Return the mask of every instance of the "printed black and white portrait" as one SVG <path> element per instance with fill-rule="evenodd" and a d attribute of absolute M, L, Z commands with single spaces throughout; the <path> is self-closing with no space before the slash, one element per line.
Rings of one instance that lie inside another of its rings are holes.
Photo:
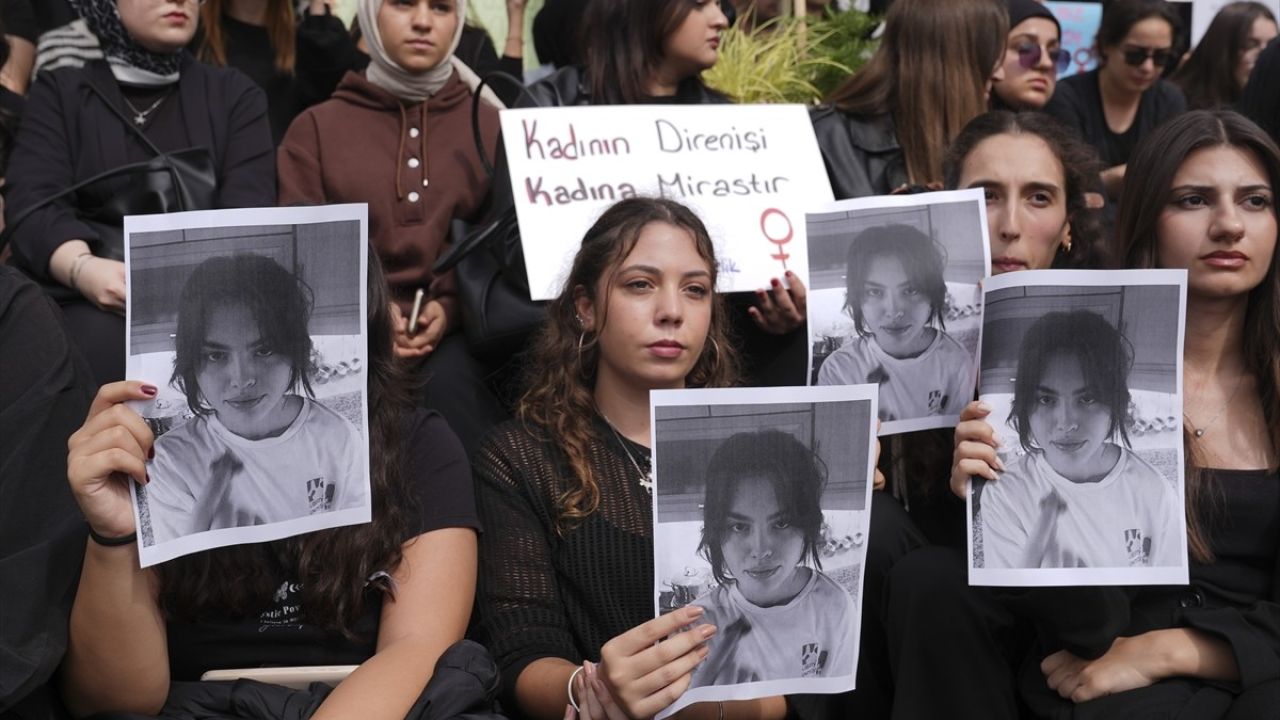
<path fill-rule="evenodd" d="M 126 270 L 129 279 L 127 376 L 160 388 L 155 400 L 134 404 L 156 436 L 153 458 L 148 461 L 148 484 L 133 487 L 143 566 L 211 547 L 276 539 L 309 531 L 369 521 L 370 511 L 366 382 L 366 226 L 364 205 L 310 208 L 216 211 L 130 218 L 126 225 Z"/>
<path fill-rule="evenodd" d="M 810 385 L 876 384 L 880 387 L 879 408 L 882 435 L 956 425 L 961 408 L 972 399 L 980 312 L 979 284 L 990 268 L 985 209 L 980 189 L 951 192 L 865 198 L 836 202 L 806 216 L 809 277 Z"/>
<path fill-rule="evenodd" d="M 1004 275 L 987 282 L 981 352 L 980 400 L 992 408 L 988 420 L 1000 440 L 998 479 L 973 478 L 969 489 L 972 584 L 1017 585 L 1185 584 L 1187 568 L 1184 512 L 1181 371 L 1185 285 L 1184 271 L 1039 271 Z"/>
<path fill-rule="evenodd" d="M 784 388 L 655 392 L 652 400 L 654 421 L 656 602 L 659 615 L 694 603 L 705 609 L 704 621 L 718 627 L 707 658 L 694 671 L 689 691 L 665 715 L 693 702 L 763 697 L 783 692 L 822 693 L 847 691 L 853 687 L 859 632 L 859 602 L 869 514 L 874 432 L 874 386 L 865 385 L 845 388 Z"/>

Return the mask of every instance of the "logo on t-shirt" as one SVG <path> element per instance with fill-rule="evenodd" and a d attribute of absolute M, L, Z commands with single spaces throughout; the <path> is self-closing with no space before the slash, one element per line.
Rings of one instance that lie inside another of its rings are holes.
<path fill-rule="evenodd" d="M 821 649 L 817 643 L 806 643 L 802 646 L 801 653 L 801 677 L 810 677 L 822 675 L 826 665 L 828 656 L 828 652 Z"/>
<path fill-rule="evenodd" d="M 309 513 L 313 514 L 332 510 L 336 488 L 332 483 L 326 483 L 323 477 L 318 477 L 306 481 L 306 490 Z"/>
<path fill-rule="evenodd" d="M 1150 564 L 1151 538 L 1143 536 L 1143 531 L 1139 528 L 1124 530 L 1125 546 L 1129 566 L 1145 566 Z"/>
<path fill-rule="evenodd" d="M 928 395 L 928 414 L 933 415 L 937 415 L 942 414 L 947 398 L 942 390 L 931 390 Z"/>

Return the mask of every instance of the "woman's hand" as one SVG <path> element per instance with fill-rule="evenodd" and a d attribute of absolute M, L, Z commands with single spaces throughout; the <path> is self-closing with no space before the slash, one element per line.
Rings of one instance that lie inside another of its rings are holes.
<path fill-rule="evenodd" d="M 78 290 L 92 304 L 101 310 L 123 314 L 125 309 L 126 295 L 126 280 L 124 262 L 93 256 L 83 260 L 75 279 L 74 289 Z"/>
<path fill-rule="evenodd" d="M 1045 658 L 1040 665 L 1049 686 L 1064 698 L 1080 703 L 1106 695 L 1149 686 L 1163 677 L 1155 666 L 1157 655 L 1148 641 L 1149 634 L 1117 638 L 1105 654 L 1094 660 L 1082 659 L 1065 650 L 1059 651 Z"/>
<path fill-rule="evenodd" d="M 90 526 L 98 534 L 107 537 L 123 537 L 136 531 L 128 483 L 132 480 L 145 485 L 148 481 L 145 462 L 152 453 L 154 437 L 150 429 L 138 414 L 122 403 L 128 400 L 145 400 L 155 397 L 157 388 L 133 380 L 105 385 L 99 391 L 81 428 L 70 437 L 67 473 L 73 496 Z"/>
<path fill-rule="evenodd" d="M 969 478 L 976 475 L 989 480 L 997 480 L 997 472 L 1005 470 L 995 450 L 1003 444 L 986 419 L 992 410 L 991 406 L 979 401 L 972 401 L 962 410 L 959 423 L 956 428 L 950 487 L 954 494 L 962 499 L 966 498 L 966 485 Z"/>
<path fill-rule="evenodd" d="M 699 620 L 705 612 L 700 606 L 691 605 L 644 623 L 608 641 L 601 649 L 601 663 L 592 669 L 591 678 L 598 682 L 598 687 L 594 687 L 595 699 L 610 718 L 617 720 L 620 714 L 609 710 L 611 705 L 626 718 L 649 718 L 680 698 L 690 684 L 693 670 L 706 658 L 709 651 L 707 640 L 715 635 L 716 627 L 705 623 L 680 631 Z"/>
<path fill-rule="evenodd" d="M 800 277 L 787 270 L 785 274 L 789 287 L 783 285 L 779 279 L 773 278 L 771 282 L 771 291 L 762 289 L 756 291 L 757 305 L 748 309 L 749 316 L 763 331 L 776 335 L 783 335 L 791 332 L 805 323 L 807 316 L 807 289 Z"/>
<path fill-rule="evenodd" d="M 424 303 L 419 314 L 416 332 L 411 335 L 409 331 L 409 320 L 394 302 L 391 306 L 394 329 L 394 350 L 397 357 L 404 358 L 415 358 L 427 356 L 435 349 L 447 330 L 448 319 L 443 305 L 437 299 Z"/>
<path fill-rule="evenodd" d="M 881 453 L 881 442 L 879 438 L 879 434 L 881 427 L 881 423 L 878 419 L 876 428 L 877 434 L 875 442 L 875 453 L 873 461 L 874 474 L 873 477 L 873 490 L 883 490 L 886 484 L 886 479 L 883 473 L 878 467 Z"/>

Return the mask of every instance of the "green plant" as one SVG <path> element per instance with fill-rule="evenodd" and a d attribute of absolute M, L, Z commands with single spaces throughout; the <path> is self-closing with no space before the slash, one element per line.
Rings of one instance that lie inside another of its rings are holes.
<path fill-rule="evenodd" d="M 829 15 L 819 20 L 799 21 L 789 17 L 776 18 L 749 28 L 749 23 L 741 23 L 721 35 L 720 56 L 716 65 L 703 75 L 709 86 L 743 103 L 814 103 L 819 101 L 845 78 L 862 65 L 877 43 L 868 38 L 878 21 L 864 13 L 849 11 Z"/>

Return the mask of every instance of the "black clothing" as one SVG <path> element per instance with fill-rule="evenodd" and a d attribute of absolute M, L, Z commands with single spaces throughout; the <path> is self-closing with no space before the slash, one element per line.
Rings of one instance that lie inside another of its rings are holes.
<path fill-rule="evenodd" d="M 1265 717 L 1243 714 L 1256 703 L 1268 708 L 1280 689 L 1280 476 L 1262 471 L 1206 470 L 1223 501 L 1206 528 L 1216 560 L 1208 565 L 1190 562 L 1190 585 L 1178 587 L 969 588 L 963 551 L 933 546 L 911 553 L 891 571 L 886 599 L 891 655 L 898 689 L 895 717 L 955 716 L 956 707 L 966 708 L 966 718 L 1013 718 L 1018 702 L 1025 702 L 1035 717 L 1058 718 L 1131 717 L 1142 711 L 1141 717 L 1213 720 L 1229 717 Z M 1048 689 L 1038 665 L 1044 656 L 1064 648 L 1082 658 L 1101 657 L 1116 638 L 1171 627 L 1193 627 L 1228 642 L 1239 665 L 1242 679 L 1236 684 L 1180 678 L 1167 679 L 1152 686 L 1075 705 Z"/>
<path fill-rule="evenodd" d="M 75 20 L 77 16 L 67 0 L 36 0 L 31 3 L 35 16 L 37 29 L 37 36 L 55 28 L 60 27 Z"/>
<path fill-rule="evenodd" d="M 35 713 L 36 696 L 42 695 L 40 705 L 48 705 L 53 694 L 47 686 L 67 646 L 67 624 L 78 580 L 87 535 L 86 527 L 66 480 L 67 440 L 82 424 L 94 394 L 87 369 L 62 329 L 56 307 L 40 289 L 16 269 L 0 264 L 0 587 L 3 591 L 0 627 L 0 714 L 24 703 L 24 712 Z"/>
<path fill-rule="evenodd" d="M 1083 139 L 1097 150 L 1105 168 L 1126 164 L 1138 142 L 1152 130 L 1166 120 L 1187 110 L 1186 100 L 1181 90 L 1168 80 L 1160 79 L 1143 94 L 1132 124 L 1124 133 L 1113 133 L 1106 122 L 1099 85 L 1099 70 L 1095 70 L 1071 76 L 1059 81 L 1045 111 L 1077 131 Z"/>
<path fill-rule="evenodd" d="M 586 11 L 587 0 L 547 0 L 534 18 L 532 26 L 532 35 L 537 56 L 544 62 L 559 68 L 577 65 L 584 61 L 584 52 L 581 46 L 580 33 L 581 23 Z"/>
<path fill-rule="evenodd" d="M 599 488 L 599 508 L 585 520 L 562 533 L 558 532 L 556 501 L 569 487 L 569 464 L 551 438 L 538 438 L 514 419 L 497 426 L 484 443 L 475 459 L 477 502 L 483 525 L 496 530 L 481 536 L 477 611 L 481 641 L 493 654 L 501 670 L 503 703 L 514 709 L 517 676 L 531 663 L 543 657 L 558 657 L 579 665 L 586 659 L 598 660 L 603 643 L 653 617 L 652 497 L 640 486 L 637 472 L 626 452 L 646 463 L 649 450 L 628 441 L 625 449 L 601 420 L 595 423 L 596 436 L 608 439 L 591 443 L 588 459 Z"/>
<path fill-rule="evenodd" d="M 522 99 L 518 107 L 563 107 L 608 104 L 602 100 L 592 97 L 591 86 L 585 67 L 571 66 L 562 69 L 528 87 L 528 97 Z M 710 88 L 695 77 L 686 79 L 678 85 L 676 96 L 649 99 L 652 103 L 689 105 L 706 104 L 722 104 L 731 102 L 726 96 Z"/>
<path fill-rule="evenodd" d="M 305 610 L 298 605 L 298 580 L 281 568 L 279 591 L 257 617 L 243 618 L 202 619 L 198 622 L 169 621 L 167 636 L 172 677 L 175 681 L 196 680 L 210 669 L 280 666 L 359 664 L 374 654 L 382 603 L 382 592 L 368 588 L 364 613 L 354 627 L 348 628 L 358 640 L 319 628 L 305 621 Z M 405 458 L 400 477 L 414 483 L 412 490 L 419 514 L 411 519 L 404 540 L 441 528 L 459 527 L 479 529 L 470 468 L 458 441 L 440 414 L 417 409 L 406 419 L 404 439 Z"/>
<path fill-rule="evenodd" d="M 95 61 L 84 66 L 41 73 L 33 84 L 10 163 L 5 210 L 9 225 L 22 212 L 77 182 L 131 162 L 150 159 L 153 154 L 106 102 L 131 115 L 119 85 L 105 61 Z M 180 77 L 172 96 L 156 109 L 143 130 L 162 152 L 201 146 L 210 152 L 218 181 L 216 208 L 275 206 L 275 160 L 267 120 L 266 98 L 250 80 L 235 70 L 205 66 L 184 55 Z M 51 255 L 64 241 L 83 239 L 96 254 L 104 251 L 95 227 L 77 218 L 75 197 L 67 197 L 44 206 L 12 230 L 13 260 L 24 272 L 66 298 L 73 294 L 50 277 L 48 267 Z M 124 323 L 118 316 L 97 310 L 82 298 L 71 296 L 65 306 L 83 305 L 82 311 L 68 311 L 68 323 L 99 322 L 109 326 L 101 330 L 115 340 L 89 346 L 81 333 L 94 332 L 78 325 L 69 328 L 71 338 L 92 360 L 102 359 L 94 374 L 99 384 L 123 379 L 124 336 L 113 328 Z M 128 188 L 129 178 L 118 178 L 115 187 Z"/>
<path fill-rule="evenodd" d="M 894 122 L 890 114 L 868 117 L 851 116 L 827 105 L 810 111 L 816 137 L 836 199 L 844 199 L 887 194 L 908 182 L 904 156 L 896 137 Z"/>
<path fill-rule="evenodd" d="M 38 38 L 40 31 L 32 5 L 31 0 L 0 0 L 0 20 L 3 24 L 4 34 L 14 36 L 35 44 Z"/>
<path fill-rule="evenodd" d="M 1273 40 L 1260 55 L 1238 102 L 1238 109 L 1270 134 L 1275 142 L 1280 143 L 1280 40 Z"/>
<path fill-rule="evenodd" d="M 519 80 L 523 80 L 523 59 L 504 55 L 499 57 L 493 42 L 486 30 L 468 24 L 464 25 L 458 46 L 455 51 L 454 56 L 461 60 L 482 79 L 493 72 L 501 72 L 512 76 Z M 522 89 L 509 83 L 495 82 L 489 86 L 504 105 L 511 106 L 515 103 Z"/>
<path fill-rule="evenodd" d="M 283 72 L 276 68 L 274 51 L 267 28 L 245 23 L 223 14 L 221 20 L 227 66 L 235 68 L 246 74 L 266 93 L 273 140 L 278 145 L 292 120 L 305 109 L 328 98 L 352 63 L 356 52 L 354 42 L 341 20 L 331 14 L 313 15 L 307 11 L 302 17 L 297 28 L 294 72 Z M 199 39 L 192 46 L 199 47 Z"/>
<path fill-rule="evenodd" d="M 311 717 L 334 689 L 319 682 L 300 690 L 245 679 L 228 682 L 180 682 L 172 684 L 159 718 L 170 720 L 304 720 Z M 496 712 L 493 703 L 497 682 L 497 670 L 492 659 L 482 646 L 467 640 L 461 640 L 448 648 L 436 663 L 431 680 L 405 716 L 405 720 L 502 720 L 503 716 Z M 127 713 L 107 713 L 93 716 L 98 720 L 151 720 L 150 716 Z"/>

